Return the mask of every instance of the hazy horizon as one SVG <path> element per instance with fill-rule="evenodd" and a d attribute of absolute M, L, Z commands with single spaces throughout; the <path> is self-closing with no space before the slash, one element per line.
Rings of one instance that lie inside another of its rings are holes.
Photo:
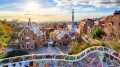
<path fill-rule="evenodd" d="M 95 17 L 93 18 L 100 17 L 110 15 L 116 10 L 120 10 L 119 0 L 94 0 L 96 1 L 90 0 L 74 0 L 76 1 L 72 0 L 1 0 L 0 3 L 0 19 L 6 19 L 10 20 L 14 19 L 21 20 L 25 21 L 28 20 L 29 16 L 33 21 L 50 22 L 65 21 L 70 21 L 71 19 L 71 10 L 74 9 L 75 9 L 75 20 L 78 21 L 85 18 L 91 18 Z"/>

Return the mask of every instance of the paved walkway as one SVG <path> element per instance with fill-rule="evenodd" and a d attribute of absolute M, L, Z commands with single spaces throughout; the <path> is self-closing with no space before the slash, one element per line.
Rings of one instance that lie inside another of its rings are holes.
<path fill-rule="evenodd" d="M 59 54 L 65 54 L 57 47 L 47 46 L 49 47 L 44 47 L 33 50 L 30 51 L 30 54 L 50 54 L 48 55 L 52 54 L 56 54 L 54 55 Z"/>

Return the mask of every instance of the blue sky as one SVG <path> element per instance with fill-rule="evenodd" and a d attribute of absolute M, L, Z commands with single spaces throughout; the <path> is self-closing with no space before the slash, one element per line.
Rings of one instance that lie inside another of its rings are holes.
<path fill-rule="evenodd" d="M 120 0 L 0 0 L 0 13 L 7 13 L 5 12 L 19 14 L 25 13 L 23 14 L 39 15 L 66 15 L 70 16 L 71 10 L 71 8 L 74 8 L 76 13 L 76 17 L 78 18 L 80 17 L 84 17 L 89 15 L 90 16 L 97 17 L 111 14 L 114 12 L 112 11 L 119 10 L 120 10 Z M 72 7 L 71 5 L 72 3 Z"/>

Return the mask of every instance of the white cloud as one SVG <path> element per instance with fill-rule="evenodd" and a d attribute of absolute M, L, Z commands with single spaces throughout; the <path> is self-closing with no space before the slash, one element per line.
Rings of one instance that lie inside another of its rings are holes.
<path fill-rule="evenodd" d="M 30 16 L 32 15 L 37 16 L 35 15 L 39 16 L 38 15 L 40 16 L 49 15 L 53 16 L 52 15 L 56 16 L 55 15 L 63 16 L 67 16 L 67 17 L 69 21 L 69 17 L 71 20 L 71 15 L 70 10 L 64 9 L 58 6 L 64 6 L 66 7 L 71 5 L 72 2 L 75 7 L 75 9 L 79 9 L 77 10 L 76 11 L 76 19 L 82 18 L 88 16 L 93 17 L 94 15 L 94 17 L 106 15 L 107 14 L 102 13 L 104 12 L 99 13 L 95 12 L 97 10 L 95 9 L 101 7 L 105 7 L 109 8 L 114 6 L 118 6 L 120 2 L 117 2 L 120 0 L 54 0 L 57 4 L 56 6 L 48 7 L 50 8 L 43 7 L 43 5 L 44 4 L 42 4 L 38 2 L 40 0 L 25 0 L 25 2 L 21 4 L 20 2 L 20 4 L 16 4 L 16 3 L 12 5 L 16 5 L 17 8 L 20 8 L 20 10 L 15 10 L 11 11 L 7 10 L 9 11 L 0 11 L 1 14 L 16 15 L 24 15 L 22 16 L 26 15 L 30 15 Z M 89 7 L 90 6 L 95 6 L 93 7 Z M 88 7 L 84 7 L 84 6 L 88 6 Z M 46 5 L 44 5 L 44 6 L 48 6 Z M 2 8 L 1 5 L 0 7 Z M 86 13 L 81 13 L 84 12 Z M 93 10 L 93 14 L 92 12 Z M 94 8 L 95 7 L 97 8 Z"/>
<path fill-rule="evenodd" d="M 0 13 L 7 14 L 24 15 L 68 15 L 69 14 L 66 10 L 62 10 L 62 9 L 56 6 L 51 7 L 47 8 L 45 8 L 43 7 L 43 4 L 37 1 L 40 1 L 38 0 L 23 0 L 23 3 L 15 3 L 17 2 L 9 4 L 4 4 L 6 5 L 0 6 L 1 11 L 0 9 Z M 12 6 L 11 8 L 7 8 L 11 6 Z M 5 10 L 3 10 L 1 9 L 4 8 Z M 46 6 L 48 5 L 44 5 L 45 6 Z M 8 10 L 5 9 L 10 9 Z M 13 9 L 14 7 L 14 11 Z"/>
<path fill-rule="evenodd" d="M 63 6 L 70 5 L 72 3 L 74 6 L 79 4 L 80 5 L 84 5 L 82 6 L 87 5 L 91 5 L 97 7 L 109 7 L 116 6 L 120 6 L 119 3 L 120 5 L 120 0 L 55 0 L 53 1 L 57 2 L 58 6 Z"/>
<path fill-rule="evenodd" d="M 98 18 L 104 16 L 110 15 L 112 13 L 107 13 L 95 12 L 91 12 L 86 14 L 86 12 L 81 12 L 83 13 L 75 13 L 75 20 L 79 20 L 87 18 Z"/>
<path fill-rule="evenodd" d="M 74 8 L 75 10 L 74 11 L 76 12 L 74 13 L 78 13 L 87 12 L 85 13 L 92 12 L 96 12 L 96 10 L 98 10 L 93 7 L 78 7 Z"/>
<path fill-rule="evenodd" d="M 54 7 L 50 7 L 52 8 L 40 8 L 33 11 L 28 11 L 30 12 L 24 11 L 24 15 L 25 14 L 38 15 L 64 15 L 68 14 L 67 11 L 59 9 L 60 8 Z"/>
<path fill-rule="evenodd" d="M 96 7 L 104 7 L 108 8 L 116 6 L 119 7 L 118 4 L 120 4 L 120 2 L 117 1 L 119 0 L 93 0 L 95 1 L 91 1 L 90 0 L 89 5 L 92 5 Z"/>
<path fill-rule="evenodd" d="M 25 14 L 26 15 L 59 15 L 57 14 L 61 15 L 63 14 L 67 14 L 69 13 L 65 10 L 63 10 L 58 7 L 54 6 L 55 7 L 44 8 L 42 4 L 38 2 L 40 0 L 26 0 L 25 3 L 20 6 L 21 8 L 22 9 L 18 12 Z M 44 6 L 46 6 L 45 4 Z"/>

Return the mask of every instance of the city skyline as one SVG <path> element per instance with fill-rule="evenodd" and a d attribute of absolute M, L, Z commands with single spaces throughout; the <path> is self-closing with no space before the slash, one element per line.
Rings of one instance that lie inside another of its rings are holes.
<path fill-rule="evenodd" d="M 42 22 L 43 21 L 70 21 L 71 17 L 71 9 L 74 8 L 75 10 L 75 20 L 79 20 L 84 18 L 99 17 L 108 15 L 112 14 L 115 10 L 119 10 L 120 8 L 120 4 L 119 6 L 120 1 L 118 0 L 105 0 L 107 1 L 101 0 L 74 0 L 76 1 L 72 0 L 1 0 L 0 3 L 0 18 L 5 19 L 3 18 L 8 19 L 16 19 L 25 20 L 29 18 L 27 17 L 31 17 L 33 20 L 37 20 Z M 71 5 L 72 3 L 72 7 Z"/>

